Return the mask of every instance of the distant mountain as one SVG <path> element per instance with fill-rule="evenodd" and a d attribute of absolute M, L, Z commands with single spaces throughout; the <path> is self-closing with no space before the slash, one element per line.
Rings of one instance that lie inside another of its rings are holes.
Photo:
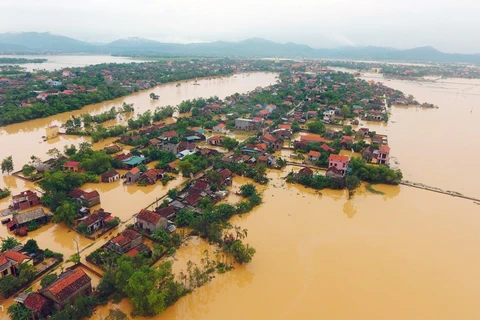
<path fill-rule="evenodd" d="M 0 43 L 24 47 L 28 51 L 45 51 L 68 52 L 89 52 L 94 51 L 95 46 L 89 43 L 63 36 L 58 35 L 54 35 L 50 33 L 25 32 L 23 33 L 6 33 L 0 34 Z"/>
<path fill-rule="evenodd" d="M 365 47 L 343 47 L 332 49 L 316 49 L 303 44 L 288 43 L 282 44 L 259 38 L 253 38 L 238 42 L 230 42 L 220 41 L 208 43 L 193 43 L 189 44 L 165 43 L 138 37 L 120 39 L 107 44 L 92 44 L 63 36 L 46 33 L 27 32 L 25 33 L 8 33 L 0 34 L 0 53 L 37 53 L 46 52 L 69 53 L 107 53 L 119 55 L 192 56 L 219 56 L 242 57 L 297 57 L 343 59 L 387 60 L 429 62 L 457 62 L 480 63 L 480 54 L 452 54 L 444 53 L 430 46 L 401 50 L 390 48 L 369 46 Z"/>

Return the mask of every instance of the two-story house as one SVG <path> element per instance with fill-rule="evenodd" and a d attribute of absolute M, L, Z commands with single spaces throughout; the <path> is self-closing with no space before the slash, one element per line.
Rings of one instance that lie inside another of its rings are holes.
<path fill-rule="evenodd" d="M 329 167 L 328 165 L 329 168 L 334 167 L 343 175 L 344 175 L 348 168 L 349 163 L 349 159 L 348 157 L 343 155 L 331 154 L 328 159 Z"/>

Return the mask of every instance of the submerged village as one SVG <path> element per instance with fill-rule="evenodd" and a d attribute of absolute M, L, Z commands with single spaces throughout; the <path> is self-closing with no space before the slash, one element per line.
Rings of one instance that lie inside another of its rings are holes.
<path fill-rule="evenodd" d="M 4 301 L 9 301 L 8 314 L 13 319 L 83 319 L 91 316 L 97 306 L 127 297 L 133 305 L 133 315 L 151 316 L 161 313 L 183 296 L 210 281 L 216 273 L 228 272 L 237 265 L 249 263 L 255 256 L 255 248 L 248 243 L 248 230 L 228 223 L 231 217 L 249 212 L 262 204 L 262 187 L 268 184 L 267 171 L 279 170 L 287 183 L 299 184 L 312 189 L 348 189 L 348 197 L 355 197 L 355 191 L 363 181 L 374 192 L 376 183 L 397 185 L 402 181 L 402 172 L 397 168 L 386 136 L 369 129 L 367 122 L 387 122 L 391 105 L 421 105 L 413 98 L 378 82 L 361 80 L 350 74 L 334 71 L 317 62 L 222 60 L 177 61 L 93 66 L 35 75 L 18 74 L 0 79 L 0 113 L 5 125 L 76 109 L 84 105 L 123 96 L 137 90 L 149 90 L 163 82 L 178 82 L 177 86 L 186 85 L 182 80 L 270 70 L 279 74 L 277 83 L 244 93 L 234 93 L 222 99 L 218 97 L 199 98 L 133 115 L 137 106 L 126 103 L 103 113 L 74 116 L 62 124 L 45 127 L 45 139 L 50 140 L 62 135 L 89 137 L 91 142 L 67 145 L 63 151 L 53 147 L 45 154 L 32 155 L 29 163 L 16 163 L 13 156 L 2 160 L 1 171 L 32 183 L 33 188 L 14 195 L 6 188 L 0 189 L 0 198 L 9 198 L 10 208 L 2 213 L 0 267 L 0 289 Z M 112 184 L 119 181 L 125 186 L 166 186 L 169 191 L 158 195 L 154 203 L 139 203 L 135 213 L 127 219 L 103 209 L 102 193 L 95 189 L 95 184 Z M 47 224 L 62 224 L 90 241 L 88 248 L 78 248 L 71 257 L 40 246 L 29 234 Z M 189 263 L 187 270 L 175 274 L 167 257 L 173 255 L 186 239 L 193 235 L 206 239 L 215 249 L 216 256 L 205 255 L 200 264 Z M 249 181 L 234 190 L 231 183 L 237 175 Z M 94 148 L 96 142 L 111 139 L 112 143 L 101 149 Z M 162 99 L 161 93 L 150 95 L 153 100 Z M 102 124 L 120 119 L 126 120 L 107 126 Z M 33 87 L 37 88 L 33 94 L 27 91 Z M 296 170 L 286 170 L 292 164 Z"/>

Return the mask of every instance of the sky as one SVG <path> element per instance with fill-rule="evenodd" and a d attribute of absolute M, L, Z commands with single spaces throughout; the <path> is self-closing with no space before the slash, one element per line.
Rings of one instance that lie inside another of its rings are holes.
<path fill-rule="evenodd" d="M 329 48 L 343 46 L 379 46 L 403 49 L 429 45 L 445 52 L 480 53 L 480 20 L 478 16 L 480 1 L 476 0 L 299 0 L 244 0 L 240 1 L 224 0 L 85 0 L 78 1 L 65 0 L 0 0 L 0 32 L 51 32 L 90 42 L 107 42 L 126 37 L 141 37 L 164 42 L 178 42 L 182 43 L 221 41 L 237 41 L 257 37 L 283 43 L 290 42 L 305 44 L 317 48 Z"/>

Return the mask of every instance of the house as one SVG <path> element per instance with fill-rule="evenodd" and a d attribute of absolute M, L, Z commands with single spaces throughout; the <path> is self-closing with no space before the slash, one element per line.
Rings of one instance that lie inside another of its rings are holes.
<path fill-rule="evenodd" d="M 116 181 L 119 179 L 120 179 L 120 174 L 114 169 L 112 169 L 104 173 L 100 176 L 102 182 L 109 183 Z"/>
<path fill-rule="evenodd" d="M 136 167 L 141 164 L 144 163 L 145 159 L 145 157 L 143 156 L 133 156 L 126 160 L 122 161 L 123 163 L 124 168 L 129 169 Z"/>
<path fill-rule="evenodd" d="M 69 70 L 66 69 L 62 71 L 62 77 L 70 77 L 74 74 Z"/>
<path fill-rule="evenodd" d="M 168 141 L 174 138 L 178 137 L 178 136 L 177 132 L 173 130 L 174 131 L 169 131 L 164 133 L 160 138 L 163 140 L 167 140 Z"/>
<path fill-rule="evenodd" d="M 314 173 L 313 170 L 308 167 L 304 167 L 295 174 L 295 176 L 297 179 L 303 176 L 305 176 L 312 177 Z"/>
<path fill-rule="evenodd" d="M 188 190 L 189 193 L 198 193 L 207 192 L 210 188 L 211 187 L 207 180 L 196 180 L 195 182 Z"/>
<path fill-rule="evenodd" d="M 348 169 L 349 159 L 347 156 L 339 155 L 335 154 L 331 154 L 328 159 L 328 163 L 329 163 L 328 167 L 334 167 L 339 170 L 342 174 L 342 175 L 345 174 L 346 170 Z"/>
<path fill-rule="evenodd" d="M 21 213 L 13 214 L 12 219 L 8 224 L 7 222 L 7 227 L 10 231 L 21 228 L 28 225 L 30 222 L 34 221 L 38 224 L 42 224 L 48 222 L 50 215 L 48 215 L 44 212 L 43 208 L 34 209 Z"/>
<path fill-rule="evenodd" d="M 177 158 L 181 160 L 185 158 L 185 157 L 196 153 L 196 150 L 192 151 L 188 150 L 184 150 L 180 152 L 176 155 Z"/>
<path fill-rule="evenodd" d="M 309 160 L 313 162 L 319 161 L 317 160 L 319 159 L 321 154 L 317 151 L 311 150 L 308 155 L 309 155 Z"/>
<path fill-rule="evenodd" d="M 29 208 L 40 204 L 40 199 L 36 193 L 29 190 L 25 191 L 24 191 L 19 194 L 13 196 L 12 199 L 13 205 L 13 209 L 18 210 L 24 210 Z"/>
<path fill-rule="evenodd" d="M 171 206 L 166 206 L 168 207 L 158 208 L 155 211 L 161 216 L 167 219 L 172 219 L 175 215 L 175 208 Z"/>
<path fill-rule="evenodd" d="M 279 138 L 276 138 L 269 133 L 266 133 L 259 139 L 263 142 L 267 144 L 269 148 L 271 148 L 275 150 L 280 150 L 283 146 L 283 140 Z"/>
<path fill-rule="evenodd" d="M 164 170 L 160 169 L 148 169 L 147 171 L 142 174 L 139 178 L 138 182 L 141 183 L 149 185 L 153 185 L 154 184 L 159 180 L 163 179 L 164 175 Z"/>
<path fill-rule="evenodd" d="M 223 145 L 222 141 L 222 137 L 220 136 L 214 136 L 210 137 L 207 141 L 210 145 L 215 145 L 219 146 Z"/>
<path fill-rule="evenodd" d="M 140 229 L 145 230 L 152 233 L 157 230 L 162 229 L 166 229 L 168 225 L 167 224 L 167 219 L 156 213 L 145 209 L 142 209 L 139 213 L 134 216 L 135 220 L 135 226 Z"/>
<path fill-rule="evenodd" d="M 232 183 L 232 179 L 231 179 L 233 174 L 228 168 L 224 169 L 219 172 L 222 177 L 223 183 L 229 185 L 233 184 Z"/>
<path fill-rule="evenodd" d="M 102 209 L 98 209 L 100 210 L 96 210 L 91 214 L 86 216 L 78 220 L 78 224 L 84 223 L 83 224 L 87 227 L 89 234 L 93 233 L 102 227 L 103 227 L 106 221 L 110 216 L 111 218 L 111 213 L 107 212 L 106 212 Z"/>
<path fill-rule="evenodd" d="M 201 193 L 189 193 L 188 196 L 183 199 L 184 202 L 189 205 L 194 206 L 199 202 L 202 197 L 200 194 Z"/>
<path fill-rule="evenodd" d="M 253 130 L 257 130 L 261 128 L 264 124 L 264 120 L 256 120 L 239 118 L 235 120 L 235 128 L 238 130 L 244 130 L 248 131 Z"/>
<path fill-rule="evenodd" d="M 130 184 L 135 184 L 139 179 L 142 173 L 141 173 L 140 169 L 137 168 L 139 167 L 134 167 L 134 168 L 127 172 L 125 176 L 126 178 L 126 179 L 125 183 Z"/>
<path fill-rule="evenodd" d="M 379 150 L 378 152 L 377 161 L 378 164 L 381 164 L 389 166 L 390 152 L 390 147 L 387 145 L 382 145 Z"/>
<path fill-rule="evenodd" d="M 285 139 L 290 139 L 292 134 L 292 131 L 288 129 L 276 129 L 271 132 L 271 134 L 274 136 L 278 138 Z"/>
<path fill-rule="evenodd" d="M 110 154 L 119 152 L 123 150 L 123 148 L 116 144 L 112 144 L 107 146 L 103 149 L 105 152 Z"/>
<path fill-rule="evenodd" d="M 59 133 L 59 127 L 57 125 L 53 125 L 46 128 L 46 139 L 48 140 L 53 139 L 57 137 L 58 137 Z"/>
<path fill-rule="evenodd" d="M 67 271 L 61 274 L 58 278 L 45 288 L 39 292 L 41 295 L 52 301 L 55 309 L 59 310 L 68 304 L 72 304 L 76 297 L 81 295 L 86 296 L 90 295 L 92 291 L 91 278 L 81 269 Z"/>
<path fill-rule="evenodd" d="M 178 152 L 178 144 L 168 143 L 166 143 L 161 146 L 162 150 L 172 152 L 170 153 L 177 154 Z"/>
<path fill-rule="evenodd" d="M 100 204 L 100 194 L 96 190 L 88 192 L 80 189 L 79 188 L 75 188 L 69 193 L 69 197 L 73 198 L 74 199 L 79 203 L 84 206 L 89 208 L 94 206 Z"/>
<path fill-rule="evenodd" d="M 221 123 L 217 125 L 212 128 L 213 130 L 213 132 L 217 133 L 226 134 L 228 131 L 225 125 L 226 124 Z"/>
<path fill-rule="evenodd" d="M 176 172 L 178 171 L 177 166 L 177 164 L 172 162 L 171 163 L 167 163 L 163 168 L 164 171 L 167 172 Z"/>
<path fill-rule="evenodd" d="M 363 137 L 365 137 L 369 135 L 369 132 L 370 134 L 369 128 L 360 128 L 359 130 L 358 128 L 358 133 Z"/>
<path fill-rule="evenodd" d="M 130 229 L 126 229 L 117 236 L 109 241 L 106 246 L 109 249 L 119 254 L 124 254 L 136 247 L 142 243 L 142 235 L 135 231 Z"/>
<path fill-rule="evenodd" d="M 320 148 L 325 151 L 328 152 L 333 152 L 334 150 L 334 149 L 330 147 L 326 144 L 324 142 Z"/>
<path fill-rule="evenodd" d="M 73 172 L 78 172 L 79 168 L 79 162 L 73 161 L 69 161 L 65 163 L 63 167 L 65 168 L 63 169 L 69 170 Z"/>
<path fill-rule="evenodd" d="M 342 172 L 335 167 L 329 167 L 326 173 L 326 176 L 332 178 L 343 178 L 343 176 Z"/>
<path fill-rule="evenodd" d="M 366 160 L 367 162 L 371 162 L 372 160 L 377 158 L 378 154 L 378 150 L 376 150 L 373 146 L 369 146 L 365 148 L 364 148 L 361 153 L 362 154 L 362 158 Z"/>
<path fill-rule="evenodd" d="M 192 143 L 185 141 L 180 141 L 177 148 L 177 153 L 179 153 L 186 150 L 193 152 L 196 152 L 196 145 L 193 143 Z"/>
<path fill-rule="evenodd" d="M 374 144 L 378 144 L 383 145 L 381 144 L 387 145 L 388 143 L 388 137 L 386 135 L 376 134 L 372 137 L 372 143 Z"/>
<path fill-rule="evenodd" d="M 23 263 L 27 263 L 33 265 L 33 261 L 30 257 L 19 252 L 9 250 L 0 254 L 0 278 L 11 275 L 16 277 L 19 273 L 18 266 Z"/>
<path fill-rule="evenodd" d="M 319 136 L 311 135 L 303 135 L 300 137 L 300 141 L 303 141 L 309 143 L 314 143 L 325 142 L 327 141 L 323 138 Z"/>
<path fill-rule="evenodd" d="M 153 147 L 160 147 L 161 143 L 161 141 L 155 138 L 153 138 L 149 140 L 149 144 Z"/>
<path fill-rule="evenodd" d="M 53 302 L 37 292 L 30 292 L 27 296 L 23 302 L 23 304 L 30 312 L 31 319 L 35 319 L 34 320 L 47 318 L 52 312 Z"/>
<path fill-rule="evenodd" d="M 353 136 L 344 136 L 341 141 L 340 143 L 340 147 L 343 149 L 346 149 L 351 144 L 355 141 L 355 137 Z"/>
<path fill-rule="evenodd" d="M 278 129 L 291 130 L 291 124 L 279 124 L 278 127 Z"/>

